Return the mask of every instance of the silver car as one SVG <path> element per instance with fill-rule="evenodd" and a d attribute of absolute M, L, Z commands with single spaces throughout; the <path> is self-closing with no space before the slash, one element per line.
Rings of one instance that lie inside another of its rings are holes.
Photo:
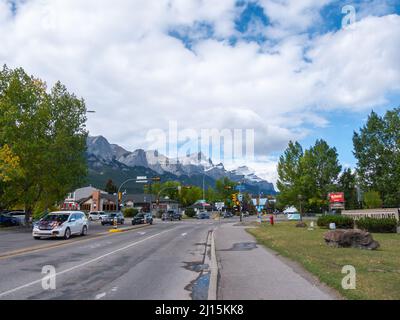
<path fill-rule="evenodd" d="M 69 239 L 73 235 L 79 235 L 83 236 L 87 235 L 89 224 L 88 220 L 86 216 L 83 212 L 77 211 L 63 211 L 59 212 L 52 212 L 48 214 L 35 224 L 33 228 L 32 236 L 36 239 L 40 239 L 43 237 L 51 237 Z"/>

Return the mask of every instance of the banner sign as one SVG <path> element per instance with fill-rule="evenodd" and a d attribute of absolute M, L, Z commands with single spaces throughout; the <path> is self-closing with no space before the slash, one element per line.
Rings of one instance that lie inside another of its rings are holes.
<path fill-rule="evenodd" d="M 344 197 L 344 193 L 342 192 L 338 192 L 334 193 L 330 193 L 328 196 L 329 198 L 329 202 L 332 204 L 333 203 L 344 203 L 345 201 Z"/>
<path fill-rule="evenodd" d="M 295 213 L 291 214 L 286 215 L 288 216 L 288 220 L 295 221 L 300 221 L 301 219 L 301 217 L 299 213 Z"/>

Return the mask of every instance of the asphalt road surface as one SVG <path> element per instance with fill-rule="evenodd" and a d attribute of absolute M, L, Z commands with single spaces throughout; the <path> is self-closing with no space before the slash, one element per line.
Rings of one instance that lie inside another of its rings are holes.
<path fill-rule="evenodd" d="M 93 238 L 88 237 L 78 241 L 66 241 L 62 246 L 0 258 L 0 299 L 87 299 L 91 300 L 108 299 L 184 299 L 201 298 L 206 299 L 207 285 L 199 281 L 205 257 L 208 233 L 220 223 L 212 220 L 165 222 L 123 233 L 111 234 Z M 48 288 L 52 282 L 42 273 L 45 266 L 50 266 L 56 272 L 55 281 L 55 289 Z M 0 249 L 7 247 L 3 242 L 8 232 L 0 234 Z M 33 240 L 26 238 L 24 244 L 30 246 Z M 8 243 L 8 247 L 14 249 L 12 244 Z"/>
<path fill-rule="evenodd" d="M 23 249 L 36 246 L 53 245 L 58 242 L 63 242 L 63 239 L 51 238 L 43 239 L 39 241 L 34 239 L 33 240 L 31 228 L 10 228 L 10 230 L 6 229 L 0 229 L 0 257 L 2 253 Z M 110 229 L 110 225 L 102 226 L 98 220 L 94 222 L 89 222 L 89 237 L 97 236 L 99 234 L 106 232 Z M 127 220 L 124 224 L 129 226 L 132 222 Z"/>
<path fill-rule="evenodd" d="M 97 223 L 91 224 L 89 237 L 76 237 L 67 241 L 61 240 L 33 240 L 30 232 L 0 231 L 0 300 L 26 299 L 33 300 L 61 299 L 66 300 L 191 300 L 204 300 L 208 299 L 209 287 L 218 288 L 217 299 L 276 299 L 280 300 L 293 299 L 336 299 L 335 295 L 323 287 L 303 270 L 286 264 L 270 251 L 256 244 L 255 239 L 244 230 L 255 217 L 245 218 L 245 224 L 240 224 L 238 217 L 220 220 L 189 220 L 169 222 L 157 221 L 153 226 L 143 226 L 121 233 L 108 233 L 109 227 L 104 227 Z M 216 286 L 216 276 L 209 270 L 214 270 L 213 265 L 219 265 L 219 282 Z M 216 247 L 216 256 L 211 254 L 210 247 Z"/>

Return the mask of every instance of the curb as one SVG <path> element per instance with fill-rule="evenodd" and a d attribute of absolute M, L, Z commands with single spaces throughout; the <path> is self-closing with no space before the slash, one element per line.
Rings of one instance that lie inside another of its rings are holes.
<path fill-rule="evenodd" d="M 217 288 L 218 278 L 218 265 L 216 255 L 216 251 L 214 235 L 215 230 L 214 229 L 211 233 L 211 250 L 210 248 L 211 254 L 211 261 L 210 272 L 211 270 L 208 296 L 208 300 L 217 300 L 217 292 L 218 286 Z"/>

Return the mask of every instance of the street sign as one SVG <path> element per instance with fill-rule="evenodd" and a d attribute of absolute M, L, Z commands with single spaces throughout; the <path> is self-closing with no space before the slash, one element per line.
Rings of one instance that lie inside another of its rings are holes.
<path fill-rule="evenodd" d="M 138 175 L 137 180 L 147 180 L 147 176 L 139 176 Z"/>
<path fill-rule="evenodd" d="M 243 200 L 243 196 L 244 195 L 240 194 L 238 196 L 238 201 L 242 202 Z"/>
<path fill-rule="evenodd" d="M 344 203 L 345 201 L 344 197 L 344 193 L 342 192 L 337 192 L 333 193 L 329 193 L 329 195 L 328 195 L 330 203 Z"/>
<path fill-rule="evenodd" d="M 241 185 L 237 185 L 235 189 L 238 191 L 244 191 L 245 189 L 245 187 Z"/>
<path fill-rule="evenodd" d="M 216 201 L 215 206 L 217 209 L 218 210 L 222 210 L 222 209 L 225 205 L 225 203 L 223 202 L 217 202 Z"/>

